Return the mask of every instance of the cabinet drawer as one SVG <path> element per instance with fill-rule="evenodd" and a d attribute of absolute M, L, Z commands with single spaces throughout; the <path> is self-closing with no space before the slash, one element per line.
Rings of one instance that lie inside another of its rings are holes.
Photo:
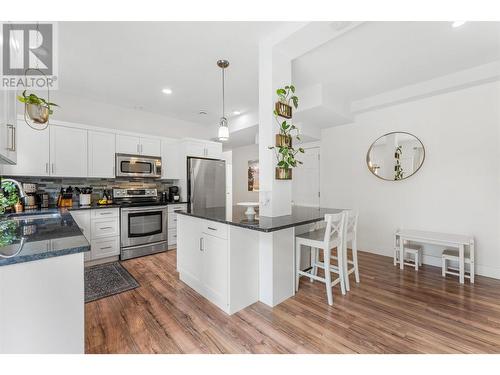
<path fill-rule="evenodd" d="M 96 239 L 91 242 L 91 256 L 92 260 L 103 258 L 111 256 L 115 256 L 120 254 L 120 244 L 119 237 L 112 237 L 110 238 Z"/>
<path fill-rule="evenodd" d="M 111 218 L 118 217 L 119 215 L 119 208 L 105 208 L 107 209 L 101 208 L 103 209 L 92 209 L 92 219 Z"/>
<path fill-rule="evenodd" d="M 187 204 L 171 204 L 173 205 L 168 205 L 168 212 L 171 213 L 175 212 L 176 211 L 186 211 L 187 207 Z"/>
<path fill-rule="evenodd" d="M 227 239 L 227 234 L 228 230 L 227 228 L 227 224 L 219 223 L 218 222 L 205 220 L 203 226 L 203 232 L 210 235 L 223 239 Z"/>
<path fill-rule="evenodd" d="M 169 229 L 168 232 L 168 246 L 177 244 L 177 229 L 175 228 L 173 229 Z"/>
<path fill-rule="evenodd" d="M 178 218 L 176 213 L 168 213 L 168 228 L 170 229 L 174 229 L 178 226 L 177 225 Z"/>
<path fill-rule="evenodd" d="M 109 219 L 92 220 L 92 229 L 91 231 L 92 239 L 114 236 L 119 236 L 119 223 L 118 218 L 113 218 Z"/>

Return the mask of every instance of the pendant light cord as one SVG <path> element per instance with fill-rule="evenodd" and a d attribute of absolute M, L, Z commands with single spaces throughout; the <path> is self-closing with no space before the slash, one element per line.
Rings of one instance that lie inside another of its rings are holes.
<path fill-rule="evenodd" d="M 222 117 L 225 117 L 225 72 L 224 74 L 225 68 L 222 68 Z"/>

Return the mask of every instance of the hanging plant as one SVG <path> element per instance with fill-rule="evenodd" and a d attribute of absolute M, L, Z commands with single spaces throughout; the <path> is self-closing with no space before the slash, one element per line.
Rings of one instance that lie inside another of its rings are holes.
<path fill-rule="evenodd" d="M 45 124 L 49 120 L 49 116 L 53 114 L 53 107 L 58 107 L 58 105 L 39 97 L 35 94 L 32 93 L 28 95 L 26 94 L 26 90 L 24 90 L 21 96 L 17 97 L 19 101 L 25 104 L 25 111 L 33 122 L 37 124 Z"/>
<path fill-rule="evenodd" d="M 295 91 L 295 87 L 292 85 L 288 85 L 283 88 L 280 88 L 276 90 L 278 97 L 278 101 L 275 105 L 275 112 L 274 110 L 276 116 L 280 116 L 288 119 L 292 118 L 292 109 L 291 102 L 296 110 L 298 106 L 298 96 L 294 95 Z"/>
<path fill-rule="evenodd" d="M 395 156 L 394 154 L 395 160 L 395 175 L 394 180 L 402 180 L 403 178 L 404 172 L 400 162 L 400 158 L 402 154 L 402 146 L 398 146 L 395 151 Z"/>
<path fill-rule="evenodd" d="M 305 153 L 303 148 L 293 149 L 293 137 L 300 142 L 299 130 L 292 122 L 287 120 L 281 121 L 280 116 L 289 119 L 292 117 L 292 105 L 297 110 L 299 98 L 295 95 L 295 88 L 292 84 L 283 88 L 279 88 L 276 92 L 278 96 L 278 101 L 273 112 L 279 131 L 276 135 L 276 139 L 275 146 L 270 146 L 269 149 L 274 149 L 277 160 L 277 164 L 275 174 L 275 179 L 288 180 L 292 178 L 292 168 L 302 163 L 295 158 L 298 153 Z"/>

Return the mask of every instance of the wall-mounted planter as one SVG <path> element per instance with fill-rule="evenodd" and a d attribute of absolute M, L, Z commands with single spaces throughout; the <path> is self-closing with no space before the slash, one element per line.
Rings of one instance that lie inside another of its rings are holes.
<path fill-rule="evenodd" d="M 275 109 L 278 115 L 282 117 L 287 119 L 291 119 L 292 117 L 292 107 L 289 105 L 285 103 L 280 102 L 276 102 L 275 107 Z"/>
<path fill-rule="evenodd" d="M 276 141 L 275 145 L 278 147 L 286 147 L 291 148 L 292 146 L 292 138 L 290 135 L 276 134 Z"/>
<path fill-rule="evenodd" d="M 292 178 L 292 169 L 290 168 L 284 168 L 276 167 L 275 172 L 275 178 L 278 180 L 291 180 Z"/>
<path fill-rule="evenodd" d="M 26 111 L 29 117 L 34 123 L 41 124 L 45 124 L 49 119 L 49 108 L 45 106 L 36 104 L 26 104 Z"/>

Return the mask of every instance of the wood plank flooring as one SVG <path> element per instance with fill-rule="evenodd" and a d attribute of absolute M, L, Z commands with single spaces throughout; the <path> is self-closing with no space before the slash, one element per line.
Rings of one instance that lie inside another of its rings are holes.
<path fill-rule="evenodd" d="M 122 263 L 141 285 L 137 289 L 85 304 L 86 353 L 500 353 L 500 281 L 478 276 L 475 284 L 459 285 L 457 279 L 452 277 L 442 278 L 438 267 L 425 266 L 417 272 L 409 268 L 403 271 L 393 266 L 391 258 L 359 252 L 361 283 L 356 285 L 351 275 L 351 292 L 342 297 L 338 287 L 334 288 L 334 306 L 327 306 L 324 285 L 301 277 L 299 293 L 273 309 L 259 302 L 231 316 L 227 315 L 179 280 L 175 267 L 176 251 L 171 251 L 126 261 Z"/>

